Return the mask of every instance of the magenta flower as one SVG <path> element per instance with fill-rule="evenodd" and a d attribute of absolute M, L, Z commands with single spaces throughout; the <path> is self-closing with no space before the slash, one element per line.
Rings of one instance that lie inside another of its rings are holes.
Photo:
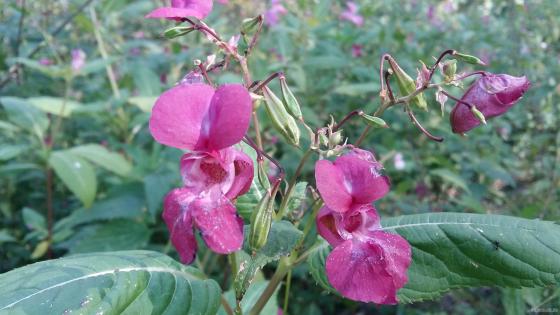
<path fill-rule="evenodd" d="M 503 114 L 511 108 L 521 98 L 531 85 L 525 76 L 521 77 L 516 77 L 505 74 L 498 74 L 486 73 L 475 81 L 463 96 L 461 100 L 474 106 L 484 115 L 486 119 L 492 118 Z M 468 105 L 457 102 L 451 113 L 450 119 L 453 133 L 464 133 L 472 129 L 481 124 L 480 120 L 472 113 Z"/>
<path fill-rule="evenodd" d="M 334 247 L 326 262 L 326 271 L 329 283 L 345 297 L 358 301 L 382 304 L 393 304 L 397 302 L 396 293 L 408 280 L 406 273 L 411 261 L 411 248 L 407 241 L 398 235 L 387 233 L 382 230 L 377 212 L 371 203 L 387 193 L 390 186 L 388 178 L 380 173 L 382 166 L 374 158 L 370 152 L 354 148 L 349 153 L 338 158 L 333 162 L 322 160 L 317 162 L 315 172 L 317 187 L 325 203 L 316 220 L 319 234 Z"/>
<path fill-rule="evenodd" d="M 346 4 L 347 7 L 346 10 L 341 13 L 339 17 L 341 20 L 345 20 L 350 22 L 356 25 L 357 26 L 362 26 L 364 21 L 362 16 L 359 13 L 359 9 L 358 5 L 354 2 L 349 0 Z"/>
<path fill-rule="evenodd" d="M 251 97 L 246 88 L 239 84 L 231 84 L 223 85 L 216 89 L 210 85 L 199 83 L 180 84 L 163 93 L 158 99 L 152 110 L 149 126 L 153 137 L 159 142 L 165 145 L 182 149 L 211 152 L 229 147 L 241 141 L 249 126 L 252 109 Z"/>
<path fill-rule="evenodd" d="M 352 57 L 357 58 L 362 57 L 363 55 L 363 46 L 358 44 L 353 44 L 352 47 Z"/>
<path fill-rule="evenodd" d="M 265 17 L 265 23 L 269 26 L 274 26 L 279 23 L 280 17 L 284 15 L 288 12 L 281 2 L 281 0 L 271 0 L 271 7 L 266 11 L 264 15 Z"/>
<path fill-rule="evenodd" d="M 370 152 L 356 148 L 332 162 L 325 160 L 318 161 L 315 168 L 315 174 L 317 186 L 322 198 L 327 206 L 337 212 L 345 212 L 350 210 L 353 205 L 358 204 L 368 204 L 384 196 L 389 190 L 390 186 L 389 179 L 381 173 L 382 165 L 378 163 Z"/>
<path fill-rule="evenodd" d="M 85 52 L 83 50 L 79 49 L 73 49 L 71 52 L 71 66 L 73 71 L 78 72 L 80 71 L 85 64 L 86 57 L 87 57 Z"/>
<path fill-rule="evenodd" d="M 212 9 L 213 5 L 213 0 L 171 0 L 171 7 L 164 7 L 158 8 L 146 15 L 146 18 L 164 18 L 166 19 L 180 21 L 185 18 L 190 17 L 194 17 L 198 19 L 202 19 L 209 15 Z"/>
<path fill-rule="evenodd" d="M 51 59 L 44 57 L 46 58 L 43 58 L 39 59 L 39 64 L 45 66 L 49 66 L 54 64 L 54 63 Z"/>

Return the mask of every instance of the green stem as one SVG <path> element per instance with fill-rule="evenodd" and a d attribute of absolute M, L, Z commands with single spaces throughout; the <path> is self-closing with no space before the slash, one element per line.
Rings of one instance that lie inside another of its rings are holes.
<path fill-rule="evenodd" d="M 95 9 L 92 7 L 90 7 L 90 17 L 94 27 L 93 28 L 94 34 L 98 47 L 100 53 L 104 61 L 107 61 L 109 57 L 104 44 L 103 39 L 99 31 L 101 27 L 96 15 Z M 107 77 L 108 77 L 112 90 L 114 96 L 118 99 L 120 98 L 120 93 L 117 82 L 116 77 L 111 65 L 108 63 L 106 66 Z"/>
<path fill-rule="evenodd" d="M 289 296 L 291 285 L 292 275 L 292 271 L 291 269 L 288 271 L 286 284 L 285 291 L 284 301 L 282 311 L 283 309 L 283 314 L 288 314 Z"/>
<path fill-rule="evenodd" d="M 293 176 L 288 185 L 285 196 L 282 200 L 276 219 L 277 221 L 281 220 L 284 216 L 287 209 L 288 202 L 291 196 L 292 191 L 296 184 L 298 178 L 303 170 L 305 164 L 313 152 L 311 149 L 308 149 L 303 156 Z"/>
<path fill-rule="evenodd" d="M 262 310 L 270 298 L 273 294 L 280 283 L 289 271 L 290 271 L 291 267 L 287 260 L 290 258 L 283 257 L 280 261 L 278 266 L 274 274 L 270 280 L 267 286 L 251 310 L 249 314 L 252 315 L 259 315 Z"/>

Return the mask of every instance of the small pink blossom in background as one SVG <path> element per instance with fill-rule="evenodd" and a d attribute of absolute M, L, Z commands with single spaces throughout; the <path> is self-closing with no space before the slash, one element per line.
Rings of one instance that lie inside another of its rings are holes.
<path fill-rule="evenodd" d="M 158 8 L 146 15 L 146 18 L 163 18 L 171 20 L 181 21 L 182 19 L 190 17 L 194 17 L 198 19 L 202 19 L 209 15 L 212 10 L 213 4 L 213 0 L 171 0 L 171 6 Z"/>
<path fill-rule="evenodd" d="M 359 13 L 359 9 L 358 5 L 354 2 L 349 0 L 346 4 L 346 10 L 341 13 L 339 17 L 341 20 L 345 20 L 350 22 L 356 25 L 357 26 L 362 26 L 364 21 L 362 16 Z"/>
<path fill-rule="evenodd" d="M 71 53 L 71 66 L 74 72 L 79 72 L 85 64 L 86 58 L 86 54 L 83 50 L 79 49 L 73 49 Z"/>
<path fill-rule="evenodd" d="M 54 63 L 51 59 L 44 57 L 46 58 L 43 58 L 39 59 L 38 63 L 44 66 L 49 66 L 54 64 Z"/>
<path fill-rule="evenodd" d="M 352 55 L 354 58 L 358 58 L 363 56 L 363 46 L 358 44 L 353 44 L 352 47 Z"/>
<path fill-rule="evenodd" d="M 402 170 L 406 168 L 406 163 L 403 157 L 403 154 L 399 152 L 397 153 L 396 153 L 393 159 L 395 169 L 400 170 Z"/>
<path fill-rule="evenodd" d="M 279 23 L 281 16 L 285 15 L 288 11 L 287 10 L 283 5 L 281 0 L 271 0 L 271 4 L 270 8 L 266 11 L 264 15 L 265 23 L 270 27 L 277 25 Z"/>
<path fill-rule="evenodd" d="M 521 77 L 516 77 L 505 74 L 498 74 L 486 73 L 474 82 L 461 99 L 462 101 L 473 105 L 488 119 L 504 114 L 507 111 L 518 101 L 519 101 L 526 91 L 530 88 L 531 84 L 525 76 Z M 451 113 L 450 118 L 453 133 L 464 133 L 480 125 L 480 120 L 476 118 L 467 105 L 457 102 Z"/>
<path fill-rule="evenodd" d="M 390 185 L 388 178 L 381 173 L 382 165 L 376 161 L 372 153 L 356 148 L 332 162 L 323 159 L 316 163 L 315 172 L 317 188 L 325 204 L 316 219 L 318 233 L 335 248 L 326 259 L 326 273 L 330 284 L 346 298 L 358 301 L 382 304 L 397 304 L 396 292 L 408 281 L 406 272 L 411 261 L 411 248 L 407 241 L 399 235 L 383 232 L 377 212 L 371 203 L 382 197 L 389 191 Z"/>

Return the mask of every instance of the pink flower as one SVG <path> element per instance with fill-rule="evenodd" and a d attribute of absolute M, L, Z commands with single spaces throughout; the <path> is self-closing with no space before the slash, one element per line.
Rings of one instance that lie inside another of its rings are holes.
<path fill-rule="evenodd" d="M 87 57 L 85 52 L 83 50 L 79 49 L 73 49 L 71 52 L 71 59 L 72 57 L 71 64 L 72 70 L 76 72 L 80 71 L 81 69 L 85 64 L 86 57 Z"/>
<path fill-rule="evenodd" d="M 211 152 L 229 147 L 241 141 L 249 126 L 252 107 L 251 97 L 246 88 L 239 84 L 231 84 L 223 85 L 216 89 L 210 85 L 199 83 L 180 84 L 163 93 L 158 99 L 153 107 L 149 125 L 152 136 L 159 142 L 165 145 L 182 149 Z"/>
<path fill-rule="evenodd" d="M 363 56 L 363 47 L 362 45 L 354 44 L 352 46 L 352 55 L 354 58 L 358 58 Z"/>
<path fill-rule="evenodd" d="M 364 21 L 363 22 L 363 18 L 359 13 L 359 9 L 358 5 L 354 2 L 353 1 L 349 1 L 346 3 L 347 9 L 341 13 L 339 17 L 341 20 L 345 20 L 350 22 L 356 25 L 357 26 L 362 26 Z"/>
<path fill-rule="evenodd" d="M 327 206 L 337 212 L 344 212 L 348 211 L 356 204 L 368 204 L 384 196 L 389 190 L 390 186 L 389 179 L 381 173 L 382 165 L 375 160 L 372 153 L 356 148 L 332 162 L 325 160 L 318 161 L 315 168 L 315 174 L 317 186 L 322 198 Z"/>
<path fill-rule="evenodd" d="M 501 115 L 510 109 L 524 94 L 529 88 L 531 84 L 525 76 L 521 77 L 516 77 L 505 74 L 498 74 L 486 73 L 475 81 L 463 96 L 461 100 L 476 107 L 487 119 Z M 451 113 L 450 119 L 453 133 L 464 133 L 478 126 L 481 122 L 471 111 L 468 105 L 457 102 Z"/>
<path fill-rule="evenodd" d="M 281 16 L 287 14 L 288 11 L 286 9 L 281 2 L 281 0 L 271 0 L 271 7 L 265 13 L 265 22 L 268 26 L 272 26 L 277 25 L 279 21 Z"/>
<path fill-rule="evenodd" d="M 39 64 L 40 64 L 44 66 L 49 66 L 54 64 L 54 63 L 51 59 L 44 57 L 46 58 L 43 58 L 39 59 Z"/>
<path fill-rule="evenodd" d="M 165 19 L 181 21 L 183 19 L 189 17 L 194 17 L 198 19 L 202 19 L 206 17 L 211 12 L 213 5 L 213 0 L 171 0 L 171 7 L 164 7 L 158 8 L 149 13 L 145 18 L 165 18 Z"/>
<path fill-rule="evenodd" d="M 370 203 L 380 198 L 389 191 L 389 179 L 379 173 L 382 167 L 374 158 L 370 152 L 354 148 L 349 153 L 338 158 L 333 163 L 323 160 L 317 162 L 315 172 L 317 187 L 326 205 L 320 211 L 316 221 L 319 234 L 335 248 L 326 259 L 326 271 L 329 283 L 345 297 L 358 301 L 382 304 L 397 304 L 396 292 L 408 281 L 406 273 L 411 261 L 411 248 L 407 241 L 398 235 L 383 232 L 376 210 Z"/>
<path fill-rule="evenodd" d="M 197 249 L 197 244 L 194 235 L 194 228 L 199 229 L 205 242 L 212 251 L 222 254 L 227 254 L 239 250 L 243 242 L 243 220 L 237 215 L 235 206 L 229 201 L 247 192 L 253 179 L 253 162 L 249 156 L 231 147 L 226 149 L 210 153 L 204 152 L 186 153 L 181 160 L 181 171 L 183 179 L 184 187 L 172 190 L 165 198 L 163 217 L 170 232 L 172 243 L 177 250 L 183 263 L 190 264 L 194 259 Z"/>

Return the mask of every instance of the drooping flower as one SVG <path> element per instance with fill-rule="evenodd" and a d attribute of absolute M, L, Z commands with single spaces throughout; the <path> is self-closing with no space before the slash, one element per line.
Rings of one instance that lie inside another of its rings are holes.
<path fill-rule="evenodd" d="M 71 66 L 73 71 L 75 72 L 79 72 L 85 64 L 86 56 L 87 58 L 86 54 L 83 50 L 79 49 L 73 49 L 71 53 Z"/>
<path fill-rule="evenodd" d="M 264 15 L 265 17 L 265 23 L 269 26 L 274 26 L 279 23 L 280 19 L 280 17 L 284 15 L 288 12 L 281 2 L 283 0 L 271 0 L 271 7 L 267 10 L 266 10 Z"/>
<path fill-rule="evenodd" d="M 407 241 L 400 236 L 382 231 L 379 218 L 374 207 L 370 205 L 355 205 L 352 210 L 344 213 L 334 211 L 328 207 L 323 207 L 317 218 L 318 231 L 334 248 L 327 258 L 326 263 L 326 271 L 329 283 L 345 297 L 357 301 L 381 304 L 397 304 L 396 292 L 405 285 L 408 280 L 406 272 L 411 262 L 411 248 Z"/>
<path fill-rule="evenodd" d="M 194 228 L 199 229 L 205 242 L 212 251 L 222 254 L 227 254 L 239 250 L 243 242 L 243 222 L 236 212 L 236 208 L 230 201 L 247 192 L 253 179 L 253 161 L 245 154 L 231 147 L 214 153 L 201 152 L 187 153 L 181 158 L 181 171 L 184 187 L 172 190 L 165 198 L 163 217 L 169 229 L 172 243 L 177 250 L 183 263 L 190 264 L 194 259 L 198 247 L 194 235 Z"/>
<path fill-rule="evenodd" d="M 349 1 L 345 3 L 347 7 L 346 10 L 341 13 L 339 17 L 341 20 L 345 20 L 350 22 L 356 25 L 357 26 L 362 26 L 364 21 L 363 22 L 363 18 L 359 13 L 359 9 L 358 5 L 354 2 L 353 1 Z"/>
<path fill-rule="evenodd" d="M 321 160 L 317 162 L 315 169 L 315 174 L 317 187 L 326 205 L 335 211 L 340 212 L 344 212 L 349 211 L 354 204 L 368 204 L 384 196 L 389 190 L 390 186 L 388 177 L 381 174 L 382 165 L 375 160 L 371 152 L 355 148 L 348 153 L 338 158 L 333 162 L 326 160 Z"/>
<path fill-rule="evenodd" d="M 486 73 L 475 81 L 460 100 L 474 106 L 483 114 L 486 119 L 492 118 L 503 114 L 511 108 L 524 94 L 529 88 L 531 84 L 525 76 L 521 77 L 516 77 L 505 74 L 498 74 Z M 475 116 L 467 105 L 457 102 L 451 113 L 450 118 L 453 133 L 464 133 L 472 129 L 481 124 L 480 120 Z"/>
<path fill-rule="evenodd" d="M 171 6 L 158 8 L 146 15 L 146 18 L 164 18 L 166 19 L 180 21 L 185 18 L 190 17 L 194 17 L 198 19 L 202 19 L 209 15 L 212 9 L 213 5 L 213 0 L 171 0 Z"/>
<path fill-rule="evenodd" d="M 180 84 L 163 93 L 158 99 L 153 107 L 149 125 L 152 136 L 159 142 L 165 145 L 182 149 L 211 152 L 229 147 L 241 141 L 249 126 L 252 107 L 251 97 L 246 88 L 239 84 L 231 84 L 223 85 L 216 89 L 209 85 L 200 83 Z"/>
<path fill-rule="evenodd" d="M 334 248 L 327 258 L 326 271 L 329 283 L 345 297 L 358 301 L 382 304 L 393 304 L 397 302 L 396 293 L 408 281 L 406 273 L 411 261 L 411 248 L 407 241 L 398 235 L 387 233 L 382 230 L 377 212 L 371 203 L 386 194 L 390 187 L 388 178 L 380 173 L 382 166 L 378 163 L 370 152 L 358 149 L 355 149 L 331 162 L 322 159 L 316 163 L 315 173 L 317 186 L 325 205 L 320 211 L 316 221 L 319 234 Z"/>

